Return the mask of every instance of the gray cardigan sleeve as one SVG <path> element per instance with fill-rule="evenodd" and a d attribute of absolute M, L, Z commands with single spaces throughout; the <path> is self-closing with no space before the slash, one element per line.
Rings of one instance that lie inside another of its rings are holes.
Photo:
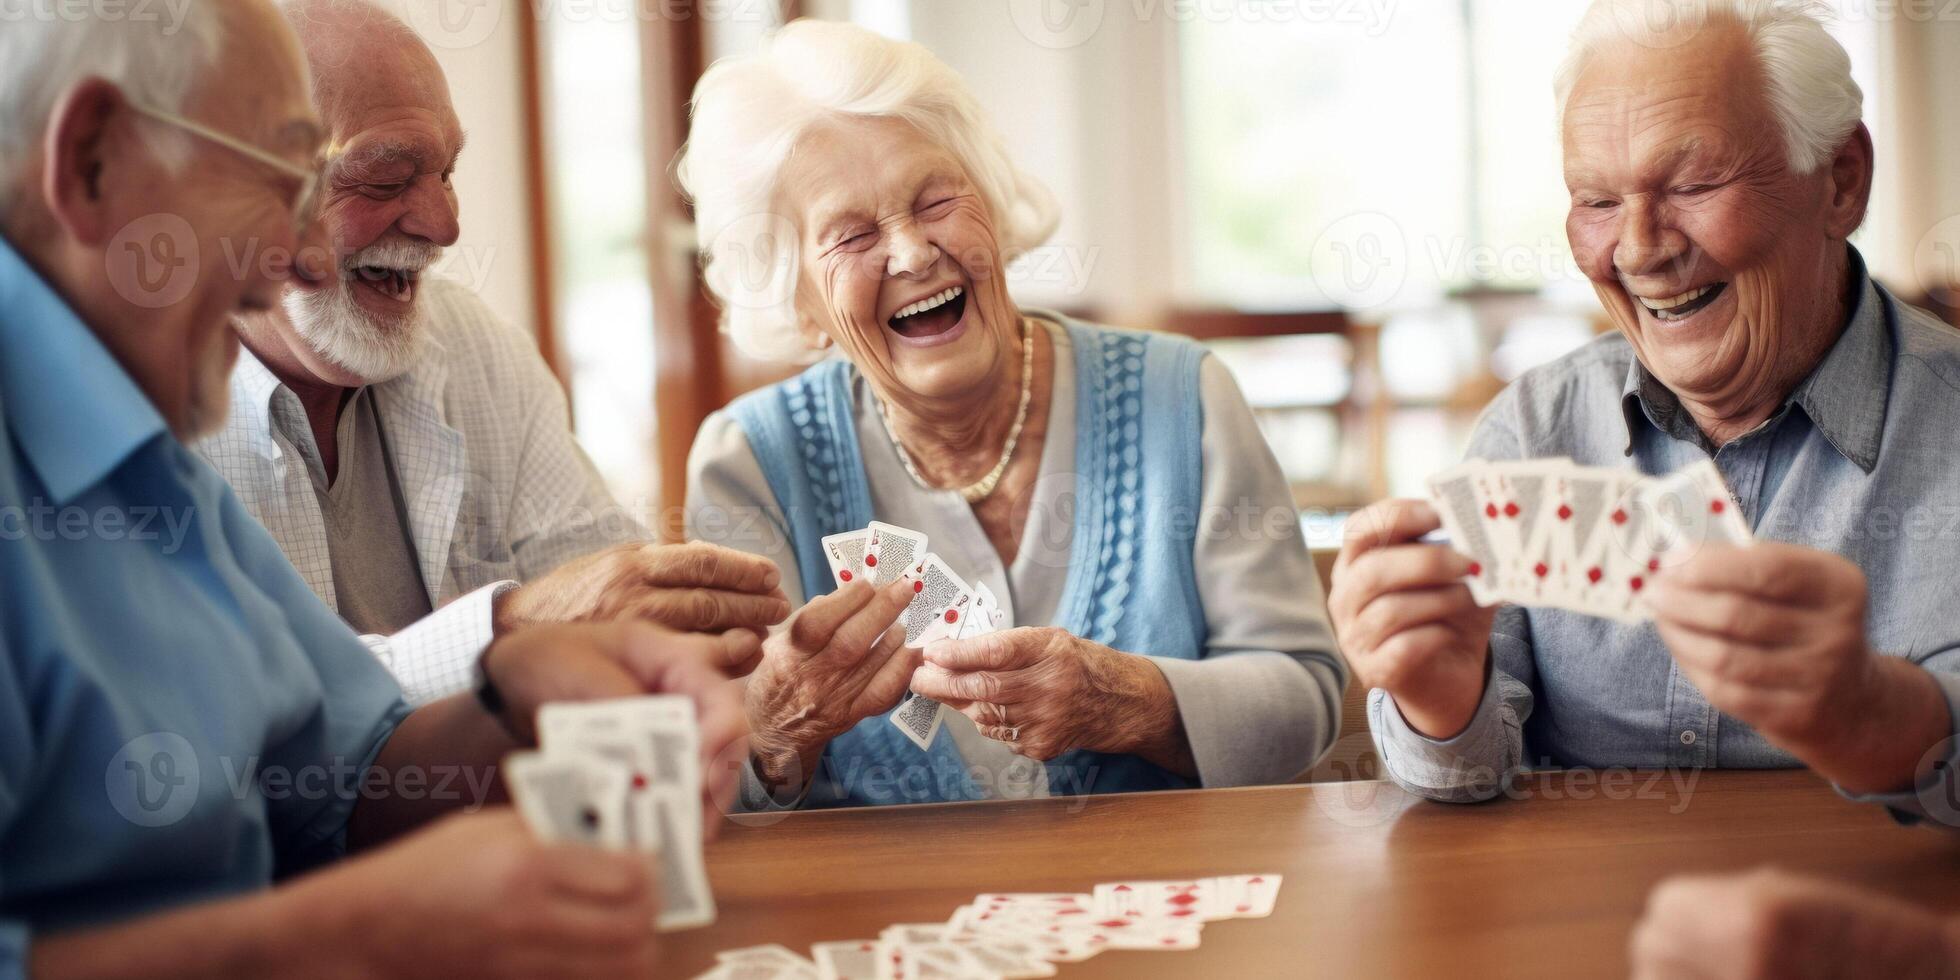
<path fill-rule="evenodd" d="M 1194 554 L 1197 583 L 1209 630 L 1205 658 L 1195 661 L 1151 657 L 1172 687 L 1203 785 L 1210 787 L 1282 783 L 1311 768 L 1337 737 L 1348 667 L 1337 649 L 1317 575 L 1303 536 L 1289 485 L 1229 371 L 1215 358 L 1206 358 L 1201 369 L 1201 397 L 1204 410 L 1202 508 Z"/>

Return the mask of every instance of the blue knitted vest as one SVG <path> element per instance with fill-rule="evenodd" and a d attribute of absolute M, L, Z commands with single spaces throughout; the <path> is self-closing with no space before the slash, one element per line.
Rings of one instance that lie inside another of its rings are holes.
<path fill-rule="evenodd" d="M 1193 550 L 1201 503 L 1202 454 L 1199 374 L 1204 349 L 1184 338 L 1093 326 L 1045 313 L 1065 325 L 1073 341 L 1076 370 L 1076 497 L 1069 571 L 1055 626 L 1127 653 L 1195 660 L 1203 654 L 1207 629 L 1193 570 Z M 833 584 L 819 541 L 826 535 L 860 528 L 875 519 L 854 422 L 851 363 L 830 359 L 784 382 L 746 395 L 730 406 L 788 523 L 781 531 L 792 545 L 808 599 L 827 592 Z M 939 737 L 922 753 L 882 715 L 865 719 L 829 744 L 807 805 L 855 805 L 976 799 L 986 795 L 971 777 L 951 737 Z M 1137 757 L 1077 750 L 1047 762 L 1050 789 L 1055 795 L 1190 787 L 1195 783 Z"/>

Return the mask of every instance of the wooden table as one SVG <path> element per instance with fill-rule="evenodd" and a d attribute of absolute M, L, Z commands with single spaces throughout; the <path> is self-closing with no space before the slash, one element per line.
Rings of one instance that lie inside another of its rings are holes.
<path fill-rule="evenodd" d="M 707 854 L 721 917 L 714 927 L 668 936 L 673 975 L 686 978 L 710 967 L 716 950 L 777 941 L 804 953 L 814 941 L 875 937 L 886 924 L 942 920 L 982 891 L 1086 891 L 1097 881 L 1276 871 L 1286 875 L 1275 913 L 1269 918 L 1208 924 L 1199 950 L 1183 952 L 1111 952 L 1060 969 L 1062 978 L 1164 977 L 1579 976 L 1625 974 L 1625 942 L 1652 885 L 1672 873 L 1740 870 L 1768 863 L 1862 884 L 1960 913 L 1960 833 L 1897 826 L 1878 808 L 1848 803 L 1807 772 L 1619 773 L 1605 788 L 1595 772 L 1540 773 L 1524 779 L 1515 798 L 1465 808 L 1415 800 L 1386 783 L 1368 782 L 796 813 L 727 826 Z"/>

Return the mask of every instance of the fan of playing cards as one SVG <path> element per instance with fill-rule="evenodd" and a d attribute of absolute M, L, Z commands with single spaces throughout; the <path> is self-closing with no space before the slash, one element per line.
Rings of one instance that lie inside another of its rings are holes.
<path fill-rule="evenodd" d="M 716 914 L 703 860 L 703 778 L 699 758 L 699 737 L 692 699 L 677 694 L 594 702 L 546 704 L 539 712 L 540 751 L 513 753 L 505 763 L 505 778 L 515 805 L 533 834 L 546 843 L 570 842 L 614 849 L 633 849 L 658 856 L 661 907 L 656 924 L 662 932 L 712 924 Z"/>
<path fill-rule="evenodd" d="M 925 534 L 873 521 L 866 529 L 824 537 L 821 543 L 833 576 L 839 586 L 865 579 L 878 588 L 905 577 L 913 581 L 914 597 L 900 617 L 907 646 L 916 648 L 939 639 L 964 639 L 995 632 L 1005 619 L 995 594 L 984 584 L 969 586 L 936 555 L 928 552 Z M 937 701 L 908 693 L 905 701 L 889 715 L 891 722 L 922 750 L 929 746 L 944 722 L 944 709 Z"/>
<path fill-rule="evenodd" d="M 1705 541 L 1742 545 L 1752 540 L 1750 530 L 1713 461 L 1703 461 L 1664 477 L 1644 477 L 1630 471 L 1576 466 L 1565 458 L 1496 463 L 1474 459 L 1430 478 L 1429 493 L 1453 547 L 1474 562 L 1467 582 L 1477 603 L 1552 607 L 1629 623 L 1651 618 L 1637 600 L 1644 585 L 1663 568 L 1664 556 Z"/>
<path fill-rule="evenodd" d="M 1004 980 L 1055 976 L 1057 963 L 1082 961 L 1104 950 L 1186 950 L 1198 948 L 1204 923 L 1226 919 L 1270 916 L 1282 881 L 1278 874 L 1219 876 L 1197 880 L 1116 882 L 1095 885 L 1092 893 L 984 893 L 956 911 L 947 922 L 888 926 L 878 939 L 817 943 L 809 960 L 780 945 L 765 945 L 721 952 L 718 965 L 695 980 Z"/>

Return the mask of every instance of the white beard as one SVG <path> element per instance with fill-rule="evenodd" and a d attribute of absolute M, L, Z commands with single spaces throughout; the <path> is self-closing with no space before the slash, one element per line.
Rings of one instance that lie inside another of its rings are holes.
<path fill-rule="evenodd" d="M 396 378 L 413 367 L 422 350 L 420 291 L 424 284 L 418 281 L 411 311 L 401 318 L 383 319 L 360 307 L 353 295 L 355 280 L 352 273 L 345 268 L 328 289 L 287 289 L 281 302 L 301 339 L 319 356 L 362 379 L 366 384 L 377 384 Z M 416 266 L 420 268 L 433 263 L 433 253 Z"/>

